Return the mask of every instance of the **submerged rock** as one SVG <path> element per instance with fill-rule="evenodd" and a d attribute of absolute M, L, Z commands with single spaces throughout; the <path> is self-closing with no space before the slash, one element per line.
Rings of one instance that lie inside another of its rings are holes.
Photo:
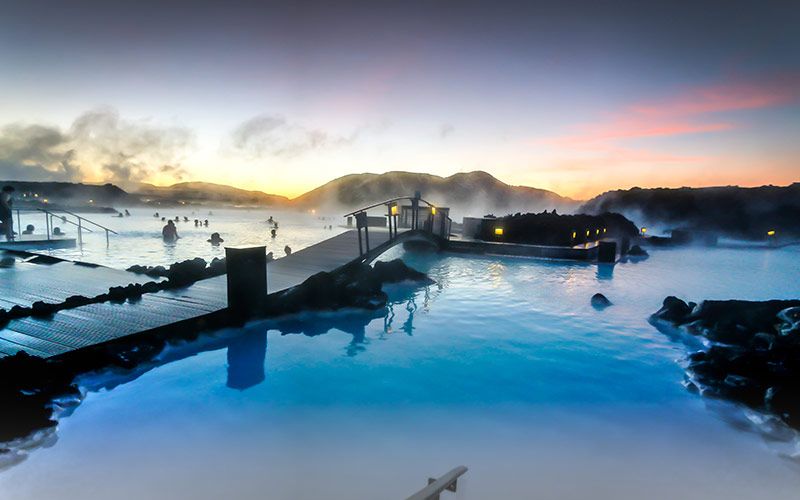
<path fill-rule="evenodd" d="M 596 293 L 591 297 L 590 302 L 592 306 L 596 309 L 604 309 L 614 304 L 606 297 L 600 293 Z"/>
<path fill-rule="evenodd" d="M 707 394 L 734 400 L 756 409 L 773 413 L 791 426 L 800 428 L 800 335 L 797 330 L 800 317 L 800 300 L 744 301 L 740 300 L 704 301 L 697 305 L 685 302 L 675 297 L 667 297 L 661 309 L 650 317 L 654 323 L 665 322 L 696 336 L 707 338 L 709 348 L 689 355 L 688 373 L 706 389 Z"/>
<path fill-rule="evenodd" d="M 627 255 L 633 257 L 645 257 L 649 256 L 649 253 L 638 245 L 634 245 L 628 250 Z"/>

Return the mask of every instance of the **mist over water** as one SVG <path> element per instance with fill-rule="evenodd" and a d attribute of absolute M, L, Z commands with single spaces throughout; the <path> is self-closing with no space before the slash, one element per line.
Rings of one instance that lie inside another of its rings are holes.
<path fill-rule="evenodd" d="M 288 245 L 295 251 L 340 233 L 345 220 L 340 214 L 333 212 L 327 214 L 269 209 L 238 209 L 207 207 L 163 208 L 131 207 L 131 217 L 118 217 L 108 214 L 82 214 L 87 218 L 119 233 L 110 235 L 108 247 L 106 243 L 105 231 L 89 226 L 93 233 L 83 232 L 84 245 L 73 248 L 52 250 L 47 253 L 66 259 L 93 263 L 123 269 L 135 264 L 146 265 L 168 265 L 178 261 L 199 257 L 208 260 L 225 255 L 224 246 L 265 246 L 277 257 L 284 256 L 284 247 Z M 174 243 L 165 243 L 160 234 L 165 223 L 161 218 L 173 219 L 177 216 L 181 219 L 175 223 L 180 239 Z M 36 227 L 36 233 L 44 235 L 45 225 L 44 215 L 36 213 L 21 213 L 21 227 L 32 224 Z M 77 227 L 55 220 L 53 225 L 60 227 L 69 237 L 77 237 Z M 213 232 L 218 232 L 225 241 L 219 247 L 207 242 Z M 271 225 L 266 222 L 271 215 L 279 224 L 275 239 L 270 236 Z M 208 226 L 195 227 L 194 219 L 210 221 Z M 184 217 L 188 217 L 190 222 L 184 222 Z M 152 216 L 158 211 L 159 217 Z"/>
<path fill-rule="evenodd" d="M 791 432 L 781 439 L 765 436 L 752 422 L 753 415 L 734 404 L 708 400 L 684 389 L 681 362 L 688 348 L 658 332 L 646 319 L 669 293 L 687 299 L 722 298 L 763 299 L 800 297 L 796 250 L 752 251 L 691 249 L 653 250 L 648 260 L 602 268 L 592 264 L 518 259 L 410 255 L 397 248 L 384 258 L 403 256 L 410 265 L 429 273 L 438 283 L 426 288 L 388 287 L 392 305 L 375 320 L 356 312 L 308 314 L 282 321 L 262 321 L 213 333 L 164 353 L 164 364 L 107 391 L 108 373 L 85 377 L 80 383 L 89 393 L 84 402 L 60 422 L 52 446 L 32 450 L 25 461 L 0 473 L 0 498 L 20 499 L 65 498 L 225 498 L 354 499 L 403 498 L 424 485 L 427 478 L 464 463 L 470 469 L 454 498 L 665 499 L 795 499 L 800 488 L 800 465 Z M 589 298 L 600 291 L 615 304 L 602 312 L 590 307 Z M 327 330 L 325 334 L 310 336 L 287 332 Z"/>

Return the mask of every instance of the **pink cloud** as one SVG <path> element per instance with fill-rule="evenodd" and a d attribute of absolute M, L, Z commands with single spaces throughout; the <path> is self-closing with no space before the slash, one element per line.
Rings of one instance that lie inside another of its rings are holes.
<path fill-rule="evenodd" d="M 784 75 L 756 81 L 726 83 L 691 89 L 671 98 L 650 102 L 632 104 L 619 111 L 611 113 L 603 120 L 576 126 L 574 133 L 544 140 L 545 144 L 574 149 L 602 149 L 609 144 L 628 139 L 671 136 L 729 130 L 738 127 L 735 123 L 710 116 L 731 111 L 761 109 L 780 106 L 800 100 L 800 73 Z"/>

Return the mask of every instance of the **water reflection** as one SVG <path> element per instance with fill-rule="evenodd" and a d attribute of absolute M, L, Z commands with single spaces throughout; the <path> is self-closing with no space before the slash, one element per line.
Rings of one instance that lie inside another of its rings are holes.
<path fill-rule="evenodd" d="M 262 331 L 249 334 L 233 339 L 228 346 L 227 353 L 228 370 L 227 387 L 234 389 L 243 390 L 257 385 L 265 380 L 265 367 L 267 344 L 267 331 Z"/>
<path fill-rule="evenodd" d="M 597 263 L 597 270 L 596 275 L 598 280 L 609 280 L 613 279 L 613 275 L 615 264 L 601 263 Z"/>

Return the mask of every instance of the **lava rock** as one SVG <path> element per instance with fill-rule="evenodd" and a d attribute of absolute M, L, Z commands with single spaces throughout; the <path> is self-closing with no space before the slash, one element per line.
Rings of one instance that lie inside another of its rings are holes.
<path fill-rule="evenodd" d="M 40 317 L 44 317 L 51 316 L 55 312 L 57 308 L 55 305 L 41 301 L 37 301 L 32 304 L 31 309 L 31 316 Z"/>
<path fill-rule="evenodd" d="M 719 301 L 704 301 L 694 307 L 674 297 L 667 297 L 663 307 L 651 318 L 669 322 L 695 335 L 705 337 L 710 346 L 708 350 L 690 354 L 688 370 L 705 388 L 707 393 L 734 400 L 759 410 L 772 412 L 790 425 L 800 429 L 800 335 L 796 334 L 800 315 L 800 300 L 744 301 L 739 300 Z"/>
<path fill-rule="evenodd" d="M 634 257 L 645 257 L 649 256 L 649 253 L 638 245 L 634 245 L 628 250 L 627 255 Z"/>
<path fill-rule="evenodd" d="M 225 258 L 216 258 L 215 256 L 212 260 L 207 269 L 207 276 L 210 277 L 218 276 L 226 274 L 226 262 Z"/>
<path fill-rule="evenodd" d="M 390 261 L 376 261 L 373 268 L 378 280 L 382 283 L 394 283 L 406 281 L 411 281 L 419 283 L 432 284 L 435 282 L 425 274 L 408 266 L 401 259 L 397 259 Z"/>
<path fill-rule="evenodd" d="M 606 308 L 614 304 L 606 297 L 600 293 L 596 293 L 591 297 L 590 302 L 592 306 L 596 309 L 600 309 L 601 310 Z"/>
<path fill-rule="evenodd" d="M 172 264 L 167 273 L 167 277 L 171 285 L 176 286 L 184 286 L 204 278 L 205 277 L 206 261 L 200 257 Z"/>
<path fill-rule="evenodd" d="M 652 315 L 652 318 L 663 320 L 678 324 L 684 323 L 686 319 L 692 311 L 692 307 L 689 304 L 678 298 L 673 296 L 669 296 L 664 299 L 661 309 Z"/>
<path fill-rule="evenodd" d="M 413 281 L 417 283 L 428 283 L 432 282 L 426 275 L 410 268 L 399 260 L 376 264 L 374 268 L 362 263 L 351 264 L 334 272 L 320 272 L 310 277 L 301 284 L 271 297 L 266 307 L 266 314 L 282 314 L 310 310 L 334 310 L 348 307 L 371 310 L 384 308 L 389 298 L 382 290 L 382 284 L 403 281 Z"/>

